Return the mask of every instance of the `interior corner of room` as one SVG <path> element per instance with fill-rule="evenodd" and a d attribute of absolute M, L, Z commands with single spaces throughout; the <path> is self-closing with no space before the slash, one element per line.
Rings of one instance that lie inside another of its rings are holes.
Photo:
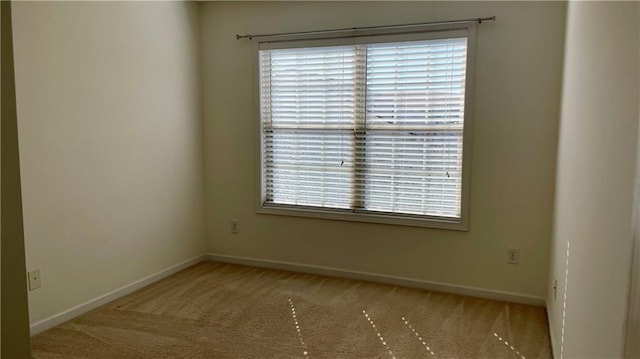
<path fill-rule="evenodd" d="M 29 334 L 36 335 L 201 262 L 218 262 L 375 282 L 545 307 L 553 358 L 634 358 L 640 354 L 640 247 L 637 229 L 640 98 L 640 5 L 636 2 L 445 2 L 305 2 L 186 1 L 182 2 L 2 2 L 2 243 L 1 346 L 5 358 L 27 358 Z M 495 20 L 481 23 L 475 33 L 471 107 L 473 119 L 468 146 L 468 227 L 463 230 L 400 224 L 387 219 L 374 223 L 359 214 L 337 221 L 334 212 L 323 217 L 260 210 L 261 163 L 258 38 L 236 38 L 236 34 L 267 34 L 430 22 L 495 15 Z"/>

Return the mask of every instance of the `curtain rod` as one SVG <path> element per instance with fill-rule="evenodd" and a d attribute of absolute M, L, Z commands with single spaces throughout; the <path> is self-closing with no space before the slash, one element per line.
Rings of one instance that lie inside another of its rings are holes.
<path fill-rule="evenodd" d="M 392 29 L 398 29 L 431 25 L 440 25 L 462 23 L 476 22 L 480 24 L 485 21 L 496 21 L 496 15 L 489 17 L 484 17 L 465 19 L 442 21 L 427 22 L 396 25 L 370 26 L 345 28 L 325 30 L 311 31 L 264 34 L 252 34 L 242 35 L 236 34 L 236 40 L 244 39 L 248 39 L 250 40 L 254 38 L 269 37 L 294 36 L 331 33 L 348 32 L 363 30 Z"/>

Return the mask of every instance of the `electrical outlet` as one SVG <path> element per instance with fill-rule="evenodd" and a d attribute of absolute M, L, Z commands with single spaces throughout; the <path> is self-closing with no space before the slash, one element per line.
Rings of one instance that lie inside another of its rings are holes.
<path fill-rule="evenodd" d="M 510 264 L 519 264 L 519 248 L 507 248 L 507 263 Z"/>
<path fill-rule="evenodd" d="M 33 290 L 37 289 L 41 287 L 41 280 L 40 269 L 29 272 L 28 271 L 28 276 L 29 290 Z"/>
<path fill-rule="evenodd" d="M 231 223 L 231 233 L 237 234 L 238 232 L 239 234 L 239 221 L 237 220 L 232 220 Z"/>

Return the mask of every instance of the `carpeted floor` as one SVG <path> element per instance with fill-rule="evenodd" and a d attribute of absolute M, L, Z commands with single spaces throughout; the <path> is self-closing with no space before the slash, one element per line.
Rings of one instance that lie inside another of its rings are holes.
<path fill-rule="evenodd" d="M 80 317 L 34 337 L 32 343 L 34 358 L 327 358 L 511 358 L 520 359 L 551 358 L 546 316 L 543 308 L 365 282 L 210 262 L 205 262 L 192 267 Z"/>

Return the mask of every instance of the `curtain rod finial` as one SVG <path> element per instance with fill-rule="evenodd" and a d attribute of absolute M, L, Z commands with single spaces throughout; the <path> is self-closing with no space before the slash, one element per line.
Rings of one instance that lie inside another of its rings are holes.
<path fill-rule="evenodd" d="M 484 20 L 492 21 L 496 21 L 496 17 L 494 14 L 493 16 L 486 18 L 479 17 L 477 20 L 478 24 L 482 24 Z"/>
<path fill-rule="evenodd" d="M 236 35 L 236 39 L 239 40 L 241 39 L 241 35 L 237 34 Z"/>

